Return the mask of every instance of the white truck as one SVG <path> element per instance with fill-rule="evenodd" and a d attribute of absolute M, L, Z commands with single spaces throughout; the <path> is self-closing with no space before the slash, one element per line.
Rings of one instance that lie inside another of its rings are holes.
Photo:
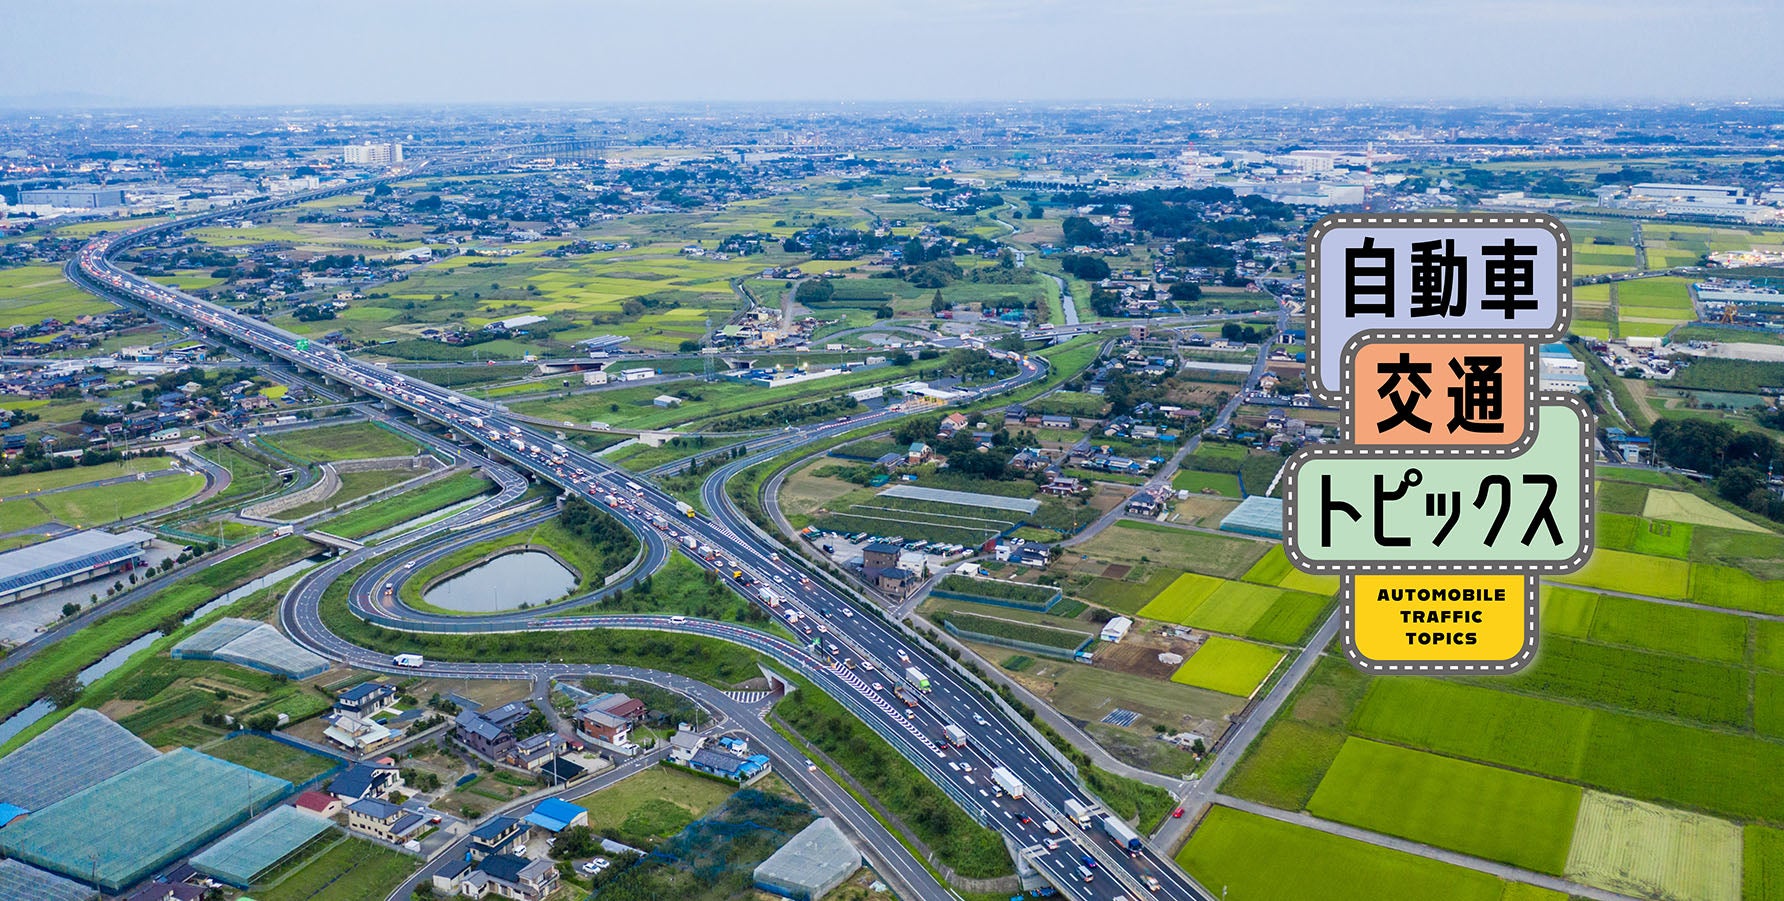
<path fill-rule="evenodd" d="M 1142 848 L 1142 842 L 1137 833 L 1124 822 L 1112 815 L 1105 815 L 1102 819 L 1102 827 L 1104 832 L 1123 850 L 1131 854 L 1138 853 Z"/>
<path fill-rule="evenodd" d="M 957 747 L 965 747 L 968 743 L 968 735 L 956 725 L 948 724 L 942 728 L 945 734 L 951 744 Z"/>
<path fill-rule="evenodd" d="M 424 655 L 404 653 L 406 654 L 398 654 L 392 657 L 392 661 L 393 665 L 406 667 L 418 668 L 424 665 Z"/>
<path fill-rule="evenodd" d="M 998 766 L 991 769 L 991 775 L 994 781 L 1002 790 L 1006 794 L 1013 799 L 1022 799 L 1025 794 L 1025 786 L 1011 771 L 1004 767 Z"/>
<path fill-rule="evenodd" d="M 691 552 L 696 550 L 699 545 L 697 538 L 691 534 L 682 536 L 681 540 L 682 544 Z"/>
<path fill-rule="evenodd" d="M 928 677 L 922 672 L 914 667 L 906 667 L 905 674 L 906 678 L 912 686 L 921 691 L 927 692 L 930 691 L 930 683 Z"/>
<path fill-rule="evenodd" d="M 1090 827 L 1090 809 L 1074 799 L 1067 799 L 1064 803 L 1064 808 L 1067 815 L 1081 827 L 1086 828 Z"/>
<path fill-rule="evenodd" d="M 684 501 L 677 501 L 675 506 L 678 511 L 690 518 L 696 517 L 697 512 L 693 506 Z"/>
<path fill-rule="evenodd" d="M 565 456 L 568 452 L 567 448 L 562 443 L 555 443 L 550 446 L 553 453 L 559 456 Z"/>

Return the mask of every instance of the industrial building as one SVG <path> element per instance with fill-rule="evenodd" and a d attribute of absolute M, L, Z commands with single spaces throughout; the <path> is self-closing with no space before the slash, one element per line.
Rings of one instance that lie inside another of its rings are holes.
<path fill-rule="evenodd" d="M 91 888 L 51 874 L 16 860 L 0 859 L 0 901 L 90 901 L 98 898 L 98 892 Z"/>
<path fill-rule="evenodd" d="M 21 190 L 19 204 L 24 205 L 40 205 L 70 209 L 96 209 L 122 206 L 126 203 L 122 189 L 93 186 L 77 186 L 64 188 Z"/>
<path fill-rule="evenodd" d="M 147 532 L 133 529 L 117 534 L 96 530 L 81 532 L 6 552 L 0 554 L 0 605 L 33 597 L 88 581 L 127 572 L 144 564 L 144 548 L 155 537 Z"/>
<path fill-rule="evenodd" d="M 821 897 L 842 883 L 861 866 L 861 856 L 839 827 L 828 818 L 819 818 L 806 827 L 755 869 L 754 882 L 758 888 L 797 901 L 808 901 Z"/>

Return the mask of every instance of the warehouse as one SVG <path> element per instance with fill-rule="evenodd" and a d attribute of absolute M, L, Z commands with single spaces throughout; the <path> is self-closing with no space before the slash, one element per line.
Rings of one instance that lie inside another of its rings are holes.
<path fill-rule="evenodd" d="M 28 189 L 20 190 L 19 201 L 21 205 L 43 205 L 57 208 L 76 209 L 94 209 L 123 206 L 126 201 L 122 189 L 93 186 L 73 186 L 68 188 Z"/>
<path fill-rule="evenodd" d="M 58 877 L 15 860 L 0 859 L 0 901 L 89 901 L 98 897 L 98 893 L 92 889 L 69 880 Z"/>
<path fill-rule="evenodd" d="M 80 532 L 0 554 L 0 606 L 95 579 L 126 572 L 143 565 L 145 548 L 154 536 L 144 531 L 132 529 L 118 535 L 98 530 Z"/>
<path fill-rule="evenodd" d="M 808 901 L 821 897 L 843 882 L 861 866 L 861 856 L 840 829 L 828 818 L 819 818 L 792 838 L 753 871 L 757 888 L 798 901 Z"/>

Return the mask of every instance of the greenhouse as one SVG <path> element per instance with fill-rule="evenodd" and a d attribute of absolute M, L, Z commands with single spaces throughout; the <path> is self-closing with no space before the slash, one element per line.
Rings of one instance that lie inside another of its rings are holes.
<path fill-rule="evenodd" d="M 0 852 L 33 865 L 96 884 L 105 891 L 116 893 L 271 805 L 292 788 L 291 783 L 183 747 L 134 767 L 69 796 L 0 831 Z"/>
<path fill-rule="evenodd" d="M 261 875 L 292 856 L 319 835 L 330 830 L 331 822 L 325 818 L 288 805 L 275 808 L 191 858 L 190 863 L 194 869 L 223 882 L 242 888 L 252 885 Z"/>

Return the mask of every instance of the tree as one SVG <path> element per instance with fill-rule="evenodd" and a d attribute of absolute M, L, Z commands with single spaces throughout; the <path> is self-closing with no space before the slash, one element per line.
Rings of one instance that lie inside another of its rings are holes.
<path fill-rule="evenodd" d="M 951 304 L 944 299 L 941 289 L 937 288 L 932 296 L 930 307 L 932 314 L 937 314 L 951 308 Z"/>
<path fill-rule="evenodd" d="M 79 612 L 81 608 L 77 603 L 70 602 L 64 604 L 61 609 L 61 614 L 64 618 L 73 616 Z"/>
<path fill-rule="evenodd" d="M 901 350 L 896 353 L 890 360 L 893 365 L 901 367 L 909 367 L 914 361 L 910 354 Z"/>
<path fill-rule="evenodd" d="M 84 689 L 75 673 L 69 673 L 51 682 L 44 691 L 44 696 L 49 699 L 54 707 L 58 709 L 68 709 L 78 701 Z"/>
<path fill-rule="evenodd" d="M 550 851 L 551 857 L 562 860 L 593 856 L 600 848 L 597 837 L 588 826 L 574 825 L 559 832 Z"/>
<path fill-rule="evenodd" d="M 1102 244 L 1105 236 L 1103 230 L 1084 217 L 1076 216 L 1069 216 L 1062 221 L 1063 240 L 1067 246 L 1097 246 Z"/>
<path fill-rule="evenodd" d="M 895 311 L 890 305 L 883 305 L 875 310 L 875 319 L 892 319 L 895 315 Z"/>
<path fill-rule="evenodd" d="M 694 353 L 702 350 L 702 343 L 696 340 L 688 339 L 679 342 L 679 351 L 683 353 Z"/>
<path fill-rule="evenodd" d="M 1172 284 L 1169 290 L 1169 296 L 1172 301 L 1181 303 L 1186 302 L 1194 302 L 1200 299 L 1202 292 L 1200 286 L 1193 282 L 1180 281 Z"/>

